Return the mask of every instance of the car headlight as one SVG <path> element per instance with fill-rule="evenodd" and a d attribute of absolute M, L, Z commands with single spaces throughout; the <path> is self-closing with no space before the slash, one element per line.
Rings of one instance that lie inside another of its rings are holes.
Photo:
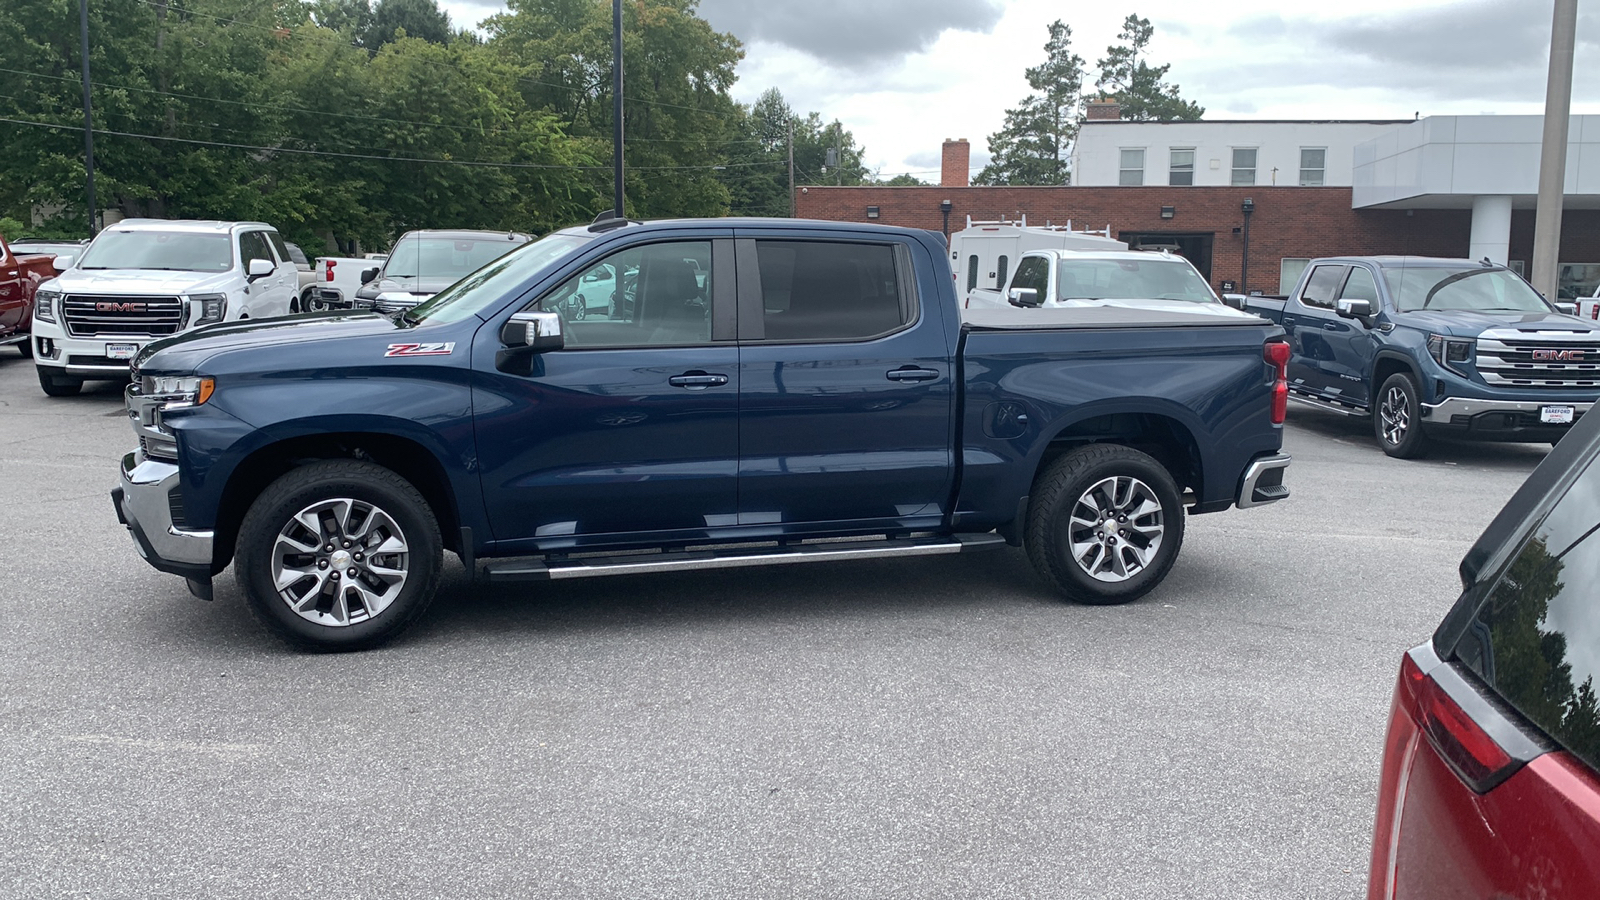
<path fill-rule="evenodd" d="M 223 321 L 227 313 L 227 294 L 202 294 L 200 295 L 191 295 L 189 299 L 193 324 L 199 326 Z"/>
<path fill-rule="evenodd" d="M 61 298 L 61 291 L 38 290 L 35 295 L 35 302 L 34 317 L 39 320 L 53 323 L 57 322 L 57 305 Z"/>
<path fill-rule="evenodd" d="M 162 410 L 188 407 L 205 404 L 215 390 L 214 378 L 196 375 L 182 376 L 159 376 L 145 375 L 140 378 L 140 394 L 152 400 L 158 401 Z"/>
<path fill-rule="evenodd" d="M 1473 340 L 1456 339 L 1435 334 L 1428 337 L 1428 349 L 1430 354 L 1440 365 L 1460 372 L 1459 364 L 1470 362 L 1474 357 L 1475 344 Z"/>

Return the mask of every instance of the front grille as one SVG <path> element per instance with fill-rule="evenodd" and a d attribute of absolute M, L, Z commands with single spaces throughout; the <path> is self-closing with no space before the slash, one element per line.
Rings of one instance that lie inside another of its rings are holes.
<path fill-rule="evenodd" d="M 72 294 L 63 298 L 63 314 L 68 334 L 77 337 L 161 336 L 175 334 L 182 327 L 184 312 L 182 301 L 179 297 L 129 296 L 107 296 Z"/>
<path fill-rule="evenodd" d="M 1590 332 L 1542 331 L 1522 331 L 1503 329 L 1483 333 L 1477 342 L 1476 367 L 1487 384 L 1528 387 L 1554 387 L 1583 388 L 1600 386 L 1600 336 Z"/>

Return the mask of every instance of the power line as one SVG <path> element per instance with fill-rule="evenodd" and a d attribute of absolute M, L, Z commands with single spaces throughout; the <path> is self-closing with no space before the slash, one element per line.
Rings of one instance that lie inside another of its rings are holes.
<path fill-rule="evenodd" d="M 579 170 L 610 171 L 610 166 L 524 163 L 445 159 L 399 156 L 389 156 L 285 147 L 273 147 L 126 132 L 96 128 L 92 133 L 114 136 L 264 152 L 353 159 L 452 165 L 491 168 L 511 168 L 553 170 Z M 630 166 L 636 170 L 706 171 L 730 168 L 750 168 L 770 163 L 728 163 L 713 165 Z M 83 127 L 57 123 L 37 122 L 4 117 L 0 117 L 0 122 L 26 126 L 82 132 Z"/>

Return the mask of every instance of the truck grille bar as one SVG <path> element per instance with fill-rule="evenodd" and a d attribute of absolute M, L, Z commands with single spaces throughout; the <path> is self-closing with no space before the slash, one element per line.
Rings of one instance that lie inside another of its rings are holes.
<path fill-rule="evenodd" d="M 162 336 L 176 333 L 182 327 L 184 312 L 182 299 L 170 296 L 110 296 L 71 294 L 63 299 L 63 315 L 68 334 L 77 337 Z"/>
<path fill-rule="evenodd" d="M 1477 342 L 1476 367 L 1487 384 L 1507 386 L 1585 388 L 1600 386 L 1600 338 L 1590 332 L 1496 330 L 1484 332 Z"/>

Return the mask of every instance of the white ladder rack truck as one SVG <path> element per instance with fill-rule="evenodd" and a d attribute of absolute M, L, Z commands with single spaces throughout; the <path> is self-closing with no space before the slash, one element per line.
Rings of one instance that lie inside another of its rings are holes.
<path fill-rule="evenodd" d="M 1100 251 L 1129 249 L 1127 244 L 1112 238 L 1109 224 L 1102 230 L 1075 230 L 1070 219 L 1063 225 L 1029 225 L 1025 214 L 1016 220 L 975 221 L 968 215 L 964 229 L 949 237 L 951 266 L 956 280 L 957 294 L 963 298 L 963 309 L 969 304 L 973 290 L 999 291 L 1004 287 L 1011 269 L 1026 251 L 1051 249 Z"/>

